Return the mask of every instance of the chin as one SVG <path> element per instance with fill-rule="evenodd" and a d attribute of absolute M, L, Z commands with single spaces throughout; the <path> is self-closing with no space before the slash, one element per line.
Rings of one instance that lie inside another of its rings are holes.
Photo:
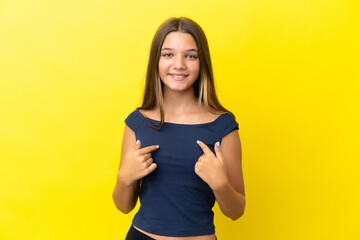
<path fill-rule="evenodd" d="M 181 92 L 186 91 L 190 88 L 192 87 L 186 86 L 181 86 L 167 85 L 166 87 L 168 90 Z"/>

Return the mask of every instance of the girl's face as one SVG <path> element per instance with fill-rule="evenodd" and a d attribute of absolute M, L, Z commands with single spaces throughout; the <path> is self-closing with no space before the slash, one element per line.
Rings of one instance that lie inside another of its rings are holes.
<path fill-rule="evenodd" d="M 200 67 L 198 55 L 198 49 L 196 43 L 194 39 L 190 34 L 178 32 L 170 32 L 166 37 L 163 43 L 161 50 L 161 54 L 158 65 L 159 69 L 159 74 L 161 79 L 164 84 L 164 90 L 169 89 L 177 91 L 183 91 L 193 87 L 194 82 L 195 82 L 199 75 Z"/>

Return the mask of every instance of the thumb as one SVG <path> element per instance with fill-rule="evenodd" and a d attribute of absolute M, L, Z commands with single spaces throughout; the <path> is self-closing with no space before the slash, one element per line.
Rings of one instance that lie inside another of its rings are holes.
<path fill-rule="evenodd" d="M 141 145 L 141 141 L 139 140 L 137 140 L 136 143 L 136 145 L 135 149 L 140 149 Z"/>
<path fill-rule="evenodd" d="M 220 141 L 219 141 L 215 143 L 215 151 L 216 157 L 220 160 L 218 161 L 223 162 L 223 157 L 220 146 Z"/>

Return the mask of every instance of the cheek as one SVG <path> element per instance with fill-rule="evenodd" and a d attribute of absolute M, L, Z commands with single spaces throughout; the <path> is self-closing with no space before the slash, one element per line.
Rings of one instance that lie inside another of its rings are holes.
<path fill-rule="evenodd" d="M 192 62 L 189 67 L 193 70 L 191 71 L 197 72 L 195 71 L 199 72 L 200 68 L 200 64 L 199 61 L 194 61 L 196 62 Z"/>
<path fill-rule="evenodd" d="M 160 59 L 158 65 L 160 70 L 161 69 L 166 69 L 170 66 L 171 62 L 169 61 Z"/>
<path fill-rule="evenodd" d="M 160 76 L 164 74 L 165 68 L 164 63 L 161 61 L 159 61 L 158 68 Z"/>
<path fill-rule="evenodd" d="M 193 64 L 191 67 L 192 72 L 197 74 L 197 76 L 200 72 L 200 66 L 198 62 L 197 64 Z"/>

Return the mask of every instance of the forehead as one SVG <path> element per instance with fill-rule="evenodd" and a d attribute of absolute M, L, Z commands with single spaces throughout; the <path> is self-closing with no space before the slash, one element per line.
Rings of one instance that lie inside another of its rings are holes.
<path fill-rule="evenodd" d="M 175 50 L 192 49 L 197 49 L 197 46 L 195 41 L 191 34 L 179 32 L 170 32 L 166 37 L 163 43 L 162 48 L 171 48 Z"/>

